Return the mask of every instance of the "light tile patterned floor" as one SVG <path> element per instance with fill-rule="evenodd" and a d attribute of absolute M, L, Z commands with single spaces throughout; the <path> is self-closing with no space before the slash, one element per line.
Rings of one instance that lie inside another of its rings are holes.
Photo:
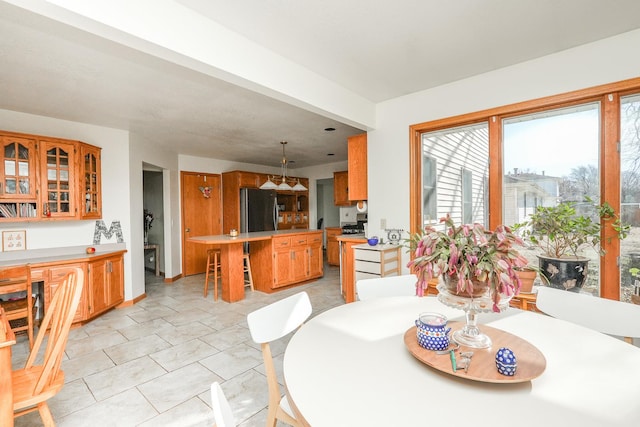
<path fill-rule="evenodd" d="M 267 387 L 260 347 L 251 340 L 246 321 L 247 313 L 292 294 L 305 290 L 311 298 L 314 316 L 343 302 L 340 292 L 338 268 L 325 265 L 325 277 L 318 281 L 272 294 L 248 291 L 246 300 L 231 304 L 219 300 L 214 303 L 211 288 L 207 299 L 202 296 L 204 275 L 191 276 L 168 285 L 148 272 L 146 279 L 146 298 L 131 307 L 113 310 L 85 325 L 71 331 L 63 367 L 66 383 L 62 391 L 49 402 L 51 410 L 58 427 L 97 426 L 174 426 L 178 427 L 211 426 L 213 422 L 210 398 L 210 383 L 220 381 L 240 427 L 264 426 L 266 421 Z M 22 365 L 29 354 L 25 336 L 21 336 L 13 351 L 14 368 Z M 279 377 L 282 384 L 282 358 L 290 335 L 272 345 Z M 16 427 L 43 425 L 36 412 L 16 419 Z"/>

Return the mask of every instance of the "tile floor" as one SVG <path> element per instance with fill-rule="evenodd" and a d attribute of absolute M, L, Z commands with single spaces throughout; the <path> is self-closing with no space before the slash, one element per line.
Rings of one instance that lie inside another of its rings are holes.
<path fill-rule="evenodd" d="M 325 265 L 325 276 L 318 281 L 272 294 L 248 291 L 246 300 L 231 304 L 219 300 L 214 303 L 211 287 L 207 299 L 202 294 L 204 275 L 195 275 L 168 285 L 148 272 L 146 279 L 146 298 L 131 307 L 113 310 L 85 325 L 71 331 L 62 367 L 66 376 L 66 384 L 60 393 L 50 400 L 50 408 L 58 427 L 95 426 L 154 426 L 211 426 L 213 422 L 210 398 L 210 383 L 220 381 L 240 427 L 264 426 L 266 421 L 267 387 L 260 347 L 251 340 L 246 321 L 246 314 L 267 304 L 303 290 L 309 294 L 313 307 L 312 316 L 343 303 L 340 293 L 338 268 Z M 22 365 L 29 354 L 25 336 L 21 336 L 13 351 L 14 368 Z M 289 336 L 272 345 L 281 384 L 282 380 L 281 364 Z M 38 412 L 16 418 L 16 427 L 42 426 Z"/>

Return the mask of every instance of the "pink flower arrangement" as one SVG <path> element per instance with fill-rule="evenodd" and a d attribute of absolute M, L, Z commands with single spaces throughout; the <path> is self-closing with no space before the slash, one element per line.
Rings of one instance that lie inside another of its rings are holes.
<path fill-rule="evenodd" d="M 440 231 L 432 226 L 427 226 L 422 233 L 415 234 L 409 241 L 413 257 L 407 265 L 417 276 L 416 295 L 423 296 L 430 280 L 440 276 L 456 281 L 457 294 L 470 296 L 474 295 L 474 287 L 482 283 L 483 288 L 488 285 L 494 303 L 493 310 L 499 311 L 498 304 L 502 295 L 512 296 L 517 293 L 520 287 L 520 280 L 515 269 L 526 266 L 529 261 L 516 250 L 515 245 L 522 244 L 522 240 L 506 226 L 498 226 L 494 232 L 487 231 L 481 224 L 464 224 L 456 227 L 449 215 L 439 221 L 444 224 L 444 231 Z"/>

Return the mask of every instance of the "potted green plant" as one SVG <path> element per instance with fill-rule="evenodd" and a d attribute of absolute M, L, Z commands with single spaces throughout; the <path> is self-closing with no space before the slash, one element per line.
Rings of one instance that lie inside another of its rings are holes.
<path fill-rule="evenodd" d="M 606 202 L 599 205 L 595 204 L 590 198 L 586 198 L 583 205 L 592 209 L 593 215 L 578 214 L 575 202 L 562 202 L 555 206 L 538 206 L 533 214 L 525 221 L 514 225 L 513 229 L 522 236 L 524 240 L 538 247 L 543 253 L 538 255 L 539 263 L 539 270 L 544 283 L 555 288 L 578 291 L 582 286 L 587 276 L 589 258 L 584 256 L 584 251 L 589 248 L 594 249 L 599 255 L 604 255 L 604 251 L 601 246 L 601 232 L 604 224 L 611 224 L 616 232 L 619 239 L 624 239 L 628 234 L 630 227 L 622 223 L 612 206 Z"/>
<path fill-rule="evenodd" d="M 417 275 L 416 294 L 423 297 L 430 279 L 442 276 L 450 291 L 461 296 L 477 296 L 489 291 L 493 300 L 493 310 L 498 311 L 501 294 L 511 296 L 518 293 L 521 283 L 514 268 L 525 266 L 528 262 L 515 247 L 523 241 L 506 226 L 498 226 L 495 231 L 488 231 L 480 224 L 467 224 L 456 226 L 450 216 L 440 219 L 444 226 L 444 230 L 428 225 L 422 233 L 417 233 L 409 239 L 409 246 L 413 253 L 413 258 L 407 265 Z"/>

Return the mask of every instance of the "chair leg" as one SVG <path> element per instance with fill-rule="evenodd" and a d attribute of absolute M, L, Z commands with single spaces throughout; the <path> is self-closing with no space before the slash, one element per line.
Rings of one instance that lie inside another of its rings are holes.
<path fill-rule="evenodd" d="M 205 278 L 204 289 L 204 296 L 206 299 L 208 292 L 209 276 L 210 272 L 211 262 L 211 253 L 209 250 L 207 257 L 207 262 Z"/>
<path fill-rule="evenodd" d="M 248 280 L 245 281 L 245 285 L 249 285 L 251 290 L 254 291 L 254 287 L 251 269 L 250 259 L 248 254 L 244 254 L 243 258 L 244 266 L 244 272 L 246 272 L 248 276 Z"/>
<path fill-rule="evenodd" d="M 218 297 L 218 279 L 221 278 L 221 274 L 220 268 L 221 270 L 220 259 L 220 252 L 215 252 L 214 255 L 214 301 L 217 301 Z"/>
<path fill-rule="evenodd" d="M 43 423 L 44 427 L 55 427 L 55 423 L 46 401 L 45 401 L 43 402 L 42 402 L 37 405 L 39 413 Z"/>

